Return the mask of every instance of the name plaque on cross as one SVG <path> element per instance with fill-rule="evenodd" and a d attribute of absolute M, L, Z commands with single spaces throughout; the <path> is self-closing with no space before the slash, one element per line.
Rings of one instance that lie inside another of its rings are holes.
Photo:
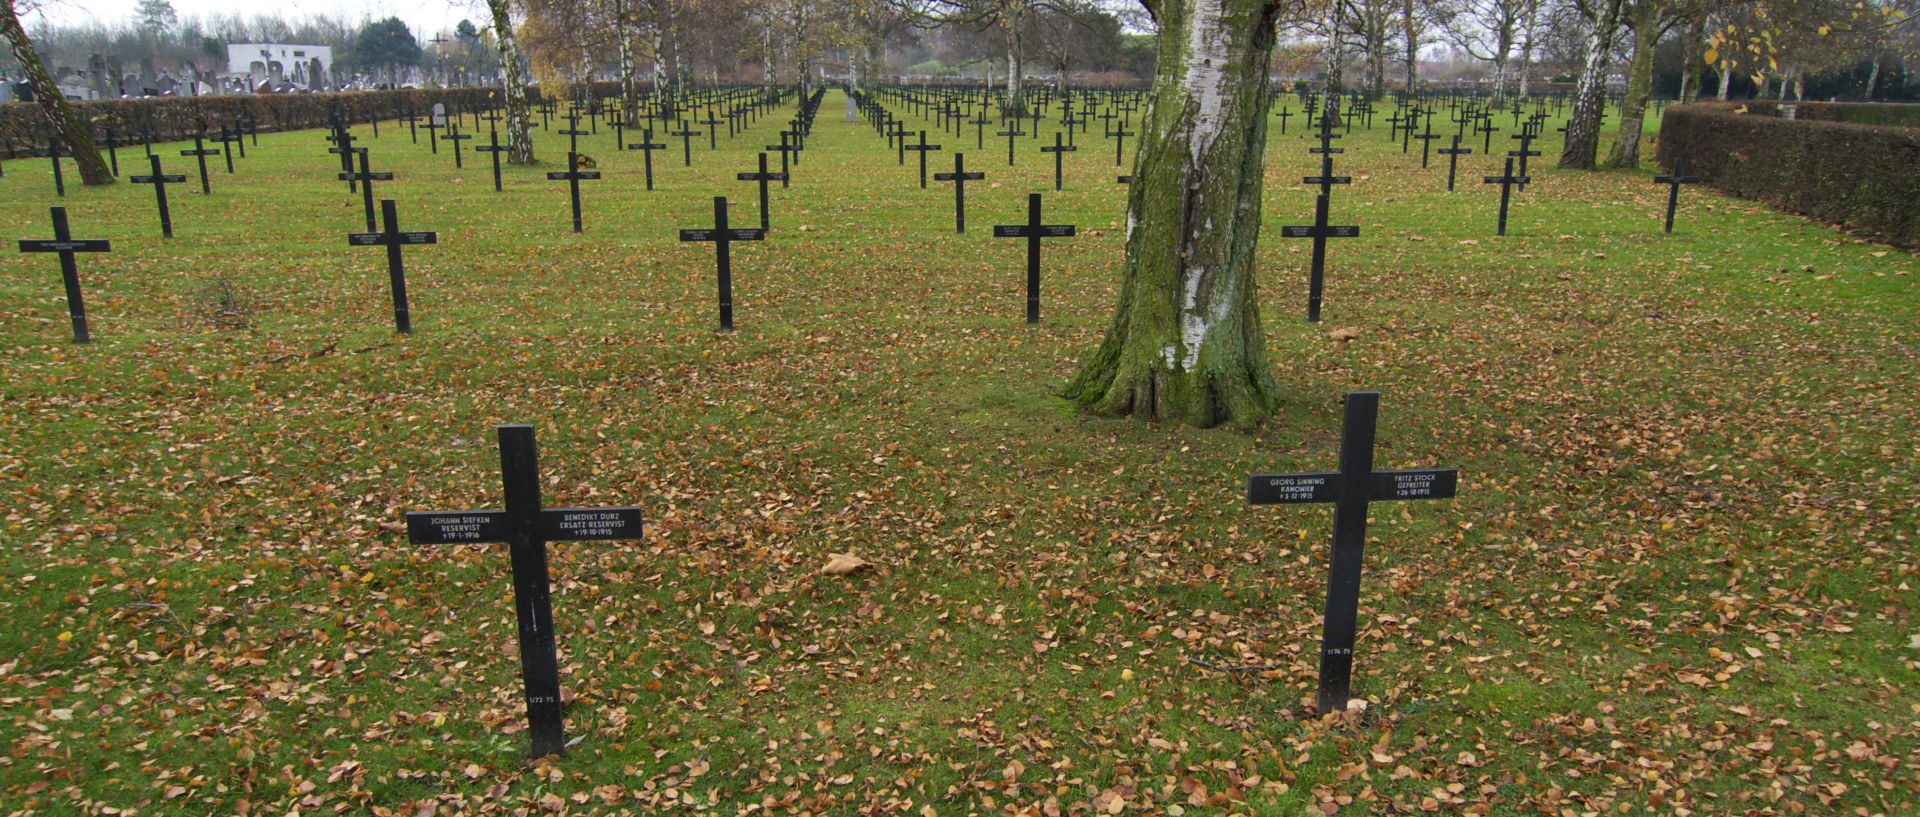
<path fill-rule="evenodd" d="M 405 516 L 410 544 L 508 543 L 510 549 L 524 693 L 532 743 L 530 756 L 539 757 L 561 753 L 566 749 L 546 547 L 549 541 L 595 541 L 640 539 L 643 533 L 640 507 L 571 508 L 542 508 L 534 427 L 527 425 L 505 425 L 497 427 L 506 509 L 410 512 Z"/>
<path fill-rule="evenodd" d="M 1335 511 L 1317 694 L 1317 710 L 1322 715 L 1348 708 L 1359 607 L 1359 594 L 1369 503 L 1381 501 L 1445 499 L 1455 497 L 1459 469 L 1447 468 L 1375 471 L 1373 467 L 1376 430 L 1380 393 L 1371 391 L 1347 392 L 1338 471 L 1250 475 L 1246 497 L 1250 505 L 1334 503 Z"/>

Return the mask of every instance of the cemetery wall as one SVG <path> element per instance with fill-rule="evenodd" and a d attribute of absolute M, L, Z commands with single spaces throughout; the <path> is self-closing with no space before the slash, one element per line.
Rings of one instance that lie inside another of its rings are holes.
<path fill-rule="evenodd" d="M 1914 191 L 1920 190 L 1920 128 L 1809 118 L 1781 119 L 1770 111 L 1756 116 L 1755 103 L 1706 102 L 1666 108 L 1662 122 L 1658 150 L 1659 164 L 1670 169 L 1676 159 L 1685 159 L 1687 173 L 1728 194 L 1767 203 L 1899 246 L 1920 247 L 1920 208 L 1914 207 Z M 1837 118 L 1845 111 L 1821 111 Z"/>

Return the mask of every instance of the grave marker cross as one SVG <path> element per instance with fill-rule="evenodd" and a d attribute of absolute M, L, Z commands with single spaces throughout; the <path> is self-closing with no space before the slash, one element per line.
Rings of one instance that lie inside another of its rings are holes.
<path fill-rule="evenodd" d="M 1673 175 L 1655 177 L 1654 182 L 1660 184 L 1666 184 L 1670 186 L 1665 221 L 1664 232 L 1670 234 L 1672 230 L 1677 206 L 1677 198 L 1681 185 L 1699 183 L 1699 177 L 1685 175 L 1685 158 L 1675 158 Z"/>
<path fill-rule="evenodd" d="M 1316 197 L 1315 224 L 1303 226 L 1282 226 L 1282 237 L 1308 237 L 1313 239 L 1310 273 L 1308 316 L 1309 322 L 1318 322 L 1320 318 L 1324 279 L 1326 238 L 1359 237 L 1358 225 L 1333 226 L 1328 224 L 1330 195 L 1324 192 Z"/>
<path fill-rule="evenodd" d="M 1529 177 L 1515 174 L 1513 157 L 1509 156 L 1505 162 L 1505 172 L 1499 176 L 1484 176 L 1484 184 L 1501 184 L 1501 195 L 1497 231 L 1497 235 L 1504 236 L 1507 222 L 1511 191 L 1514 185 L 1524 185 Z"/>
<path fill-rule="evenodd" d="M 1025 225 L 998 225 L 994 227 L 994 237 L 1011 237 L 1027 239 L 1027 321 L 1030 325 L 1040 321 L 1040 273 L 1041 239 L 1047 237 L 1073 237 L 1077 228 L 1073 225 L 1044 225 L 1041 218 L 1042 204 L 1041 194 L 1032 192 L 1029 196 L 1028 221 Z"/>
<path fill-rule="evenodd" d="M 51 213 L 55 236 L 53 239 L 22 239 L 18 241 L 19 251 L 25 253 L 59 253 L 63 279 L 75 343 L 90 343 L 90 336 L 83 295 L 78 276 L 75 254 L 82 252 L 111 252 L 110 241 L 105 239 L 74 239 L 71 235 L 66 209 L 62 207 L 51 207 Z"/>
<path fill-rule="evenodd" d="M 411 334 L 410 313 L 401 248 L 406 245 L 437 244 L 437 232 L 403 232 L 399 230 L 395 200 L 386 199 L 381 201 L 384 231 L 348 234 L 348 245 L 353 246 L 385 246 L 389 270 L 396 330 L 403 334 Z"/>
<path fill-rule="evenodd" d="M 601 178 L 599 171 L 584 171 L 579 169 L 579 157 L 577 153 L 569 152 L 568 157 L 569 170 L 564 172 L 547 172 L 548 180 L 564 180 L 569 182 L 572 213 L 573 232 L 579 233 L 583 232 L 579 181 L 584 180 L 596 180 Z"/>
<path fill-rule="evenodd" d="M 475 147 L 476 151 L 491 154 L 493 176 L 496 192 L 503 192 L 500 154 L 510 150 L 510 146 L 503 146 L 498 143 L 498 137 L 497 128 L 490 125 L 490 140 L 488 145 Z"/>
<path fill-rule="evenodd" d="M 652 127 L 643 127 L 643 140 L 638 143 L 631 143 L 626 145 L 627 150 L 643 150 L 646 189 L 650 191 L 654 190 L 654 181 L 652 151 L 666 148 L 665 143 L 656 143 L 652 141 Z"/>
<path fill-rule="evenodd" d="M 722 332 L 733 332 L 730 244 L 735 241 L 758 241 L 764 239 L 765 231 L 760 229 L 730 228 L 728 224 L 728 206 L 726 197 L 714 197 L 715 228 L 709 229 L 683 229 L 679 231 L 679 240 L 683 242 L 712 242 L 716 244 L 717 264 L 718 302 Z"/>
<path fill-rule="evenodd" d="M 156 194 L 156 204 L 163 237 L 172 238 L 173 234 L 169 204 L 165 187 L 169 183 L 184 183 L 188 178 L 183 174 L 165 174 L 162 169 L 160 156 L 149 156 L 151 175 L 132 175 L 129 182 L 136 184 L 153 184 Z"/>
<path fill-rule="evenodd" d="M 1452 138 L 1452 147 L 1439 149 L 1438 153 L 1449 156 L 1448 192 L 1454 192 L 1458 158 L 1458 155 L 1471 154 L 1471 148 L 1460 148 L 1460 135 L 1456 134 Z"/>
<path fill-rule="evenodd" d="M 997 132 L 997 135 L 1006 137 L 1008 141 L 1008 165 L 1011 167 L 1015 165 L 1015 150 L 1017 137 L 1026 135 L 1025 132 L 1020 130 L 1018 124 L 1018 119 L 1015 119 L 1010 129 Z"/>
<path fill-rule="evenodd" d="M 1055 161 L 1055 186 L 1056 192 L 1062 190 L 1062 178 L 1063 158 L 1064 152 L 1076 152 L 1078 147 L 1071 145 L 1062 146 L 1062 135 L 1057 131 L 1054 145 L 1050 147 L 1041 147 L 1039 151 L 1053 153 Z"/>
<path fill-rule="evenodd" d="M 686 123 L 683 119 L 680 124 L 681 130 L 672 132 L 667 135 L 682 137 L 683 143 L 684 166 L 691 167 L 691 137 L 699 135 L 699 131 L 688 128 Z"/>
<path fill-rule="evenodd" d="M 964 153 L 955 153 L 954 172 L 935 174 L 934 179 L 941 181 L 951 181 L 955 183 L 956 233 L 965 233 L 965 183 L 970 180 L 983 180 L 986 175 L 982 172 L 966 172 L 964 166 Z"/>
<path fill-rule="evenodd" d="M 922 129 L 919 133 L 919 144 L 908 146 L 903 144 L 903 149 L 917 151 L 919 158 L 919 181 L 921 189 L 926 189 L 927 185 L 927 152 L 943 150 L 942 145 L 929 145 L 926 141 L 926 131 Z"/>
<path fill-rule="evenodd" d="M 1251 475 L 1248 487 L 1248 503 L 1254 505 L 1334 502 L 1335 512 L 1318 681 L 1317 710 L 1321 714 L 1345 710 L 1349 699 L 1359 602 L 1359 592 L 1369 503 L 1378 501 L 1443 499 L 1455 496 L 1459 471 L 1453 468 L 1375 471 L 1373 467 L 1377 417 L 1380 393 L 1371 391 L 1347 392 L 1338 472 Z"/>
<path fill-rule="evenodd" d="M 340 178 L 344 180 L 357 181 L 361 184 L 364 214 L 368 232 L 372 232 L 376 230 L 373 188 L 373 181 L 391 181 L 394 177 L 391 172 L 372 173 L 369 167 L 369 151 L 364 148 L 354 149 L 358 156 L 360 166 L 358 173 L 341 173 Z"/>
<path fill-rule="evenodd" d="M 524 696 L 532 741 L 531 756 L 540 757 L 561 753 L 566 749 L 546 547 L 548 541 L 595 541 L 640 539 L 642 532 L 642 513 L 639 507 L 547 508 L 542 506 L 535 434 L 531 425 L 497 426 L 505 506 L 503 510 L 408 512 L 406 519 L 410 545 L 481 543 L 507 543 L 510 549 Z"/>
<path fill-rule="evenodd" d="M 222 152 L 217 149 L 211 149 L 204 147 L 204 134 L 195 134 L 195 150 L 181 150 L 181 156 L 194 156 L 197 160 L 203 195 L 210 195 L 210 184 L 206 162 L 206 157 L 210 155 L 218 155 Z"/>
<path fill-rule="evenodd" d="M 737 174 L 738 180 L 757 181 L 759 189 L 759 202 L 761 226 L 762 231 L 770 231 L 769 200 L 769 181 L 785 181 L 786 173 L 769 173 L 767 155 L 762 151 L 758 156 L 758 172 L 742 172 Z"/>

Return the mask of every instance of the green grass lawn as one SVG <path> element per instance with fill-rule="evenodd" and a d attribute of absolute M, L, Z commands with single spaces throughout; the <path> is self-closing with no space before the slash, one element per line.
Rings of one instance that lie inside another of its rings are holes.
<path fill-rule="evenodd" d="M 711 196 L 732 196 L 736 227 L 756 223 L 753 157 L 787 111 L 681 166 L 678 140 L 656 158 L 656 192 L 607 131 L 583 141 L 607 178 L 584 184 L 586 233 L 573 235 L 556 164 L 511 169 L 499 195 L 479 154 L 460 170 L 389 122 L 366 144 L 407 229 L 439 231 L 440 244 L 407 251 L 415 335 L 393 334 L 382 251 L 345 246 L 363 219 L 318 131 L 263 135 L 234 175 L 173 188 L 175 240 L 160 239 L 149 188 L 126 184 L 54 196 L 45 160 L 8 161 L 0 192 L 6 239 L 48 237 L 47 206 L 65 204 L 78 237 L 113 239 L 113 252 L 80 260 L 96 342 L 72 345 L 53 257 L 0 253 L 0 742 L 0 813 L 173 814 L 759 811 L 775 814 L 1910 814 L 1920 811 L 1920 626 L 1914 608 L 1920 347 L 1916 257 L 1696 187 L 1684 191 L 1677 232 L 1660 234 L 1665 194 L 1645 172 L 1558 172 L 1552 130 L 1503 238 L 1494 238 L 1497 162 L 1463 156 L 1459 193 L 1376 128 L 1343 138 L 1332 222 L 1361 225 L 1363 238 L 1332 242 L 1324 324 L 1304 322 L 1307 241 L 1279 239 L 1278 226 L 1310 222 L 1316 162 L 1298 124 L 1270 136 L 1260 299 L 1284 408 L 1259 428 L 1205 431 L 1077 415 L 1054 394 L 1106 330 L 1124 239 L 1124 194 L 1109 142 L 1084 135 L 1056 195 L 1043 131 L 1007 167 L 1005 139 L 933 134 L 932 171 L 967 153 L 969 233 L 953 234 L 950 186 L 929 189 L 831 92 L 789 189 L 776 189 L 769 240 L 734 247 L 736 334 L 716 334 L 713 245 L 676 242 L 676 229 L 711 226 Z M 548 505 L 643 505 L 650 525 L 643 542 L 555 544 L 551 554 L 572 754 L 527 763 L 506 552 L 497 546 L 408 547 L 402 512 L 499 506 L 494 424 L 537 425 Z M 1383 391 L 1378 468 L 1459 466 L 1456 500 L 1374 505 L 1354 693 L 1372 703 L 1363 718 L 1311 718 L 1330 508 L 1245 506 L 1248 473 L 1334 468 L 1343 391 Z M 1078 224 L 1079 237 L 1046 242 L 1043 324 L 1023 323 L 1023 243 L 991 238 L 991 225 L 1023 221 L 1028 192 L 1046 192 L 1047 222 Z M 847 577 L 819 574 L 830 553 L 855 553 L 876 567 Z M 544 158 L 564 152 L 564 136 L 540 135 Z M 193 168 L 166 145 L 169 172 Z"/>

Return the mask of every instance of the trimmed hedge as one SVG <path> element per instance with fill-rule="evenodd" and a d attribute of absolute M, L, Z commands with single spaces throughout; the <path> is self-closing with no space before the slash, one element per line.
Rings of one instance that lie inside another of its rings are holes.
<path fill-rule="evenodd" d="M 1736 105 L 1735 111 L 1744 106 L 1747 115 L 1779 117 L 1782 105 L 1795 108 L 1794 118 L 1807 120 L 1849 122 L 1868 125 L 1886 125 L 1906 127 L 1920 127 L 1920 104 L 1871 103 L 1794 102 L 1754 100 Z"/>
<path fill-rule="evenodd" d="M 1920 248 L 1920 128 L 1869 125 L 1809 118 L 1778 119 L 1771 108 L 1762 111 L 1752 103 L 1707 102 L 1666 108 L 1661 127 L 1657 161 L 1670 169 L 1676 159 L 1685 158 L 1688 173 L 1731 195 L 1761 201 L 1899 246 Z M 1808 103 L 1798 112 L 1806 115 Z"/>
<path fill-rule="evenodd" d="M 250 115 L 261 132 L 325 128 L 336 106 L 343 108 L 355 123 L 367 122 L 375 116 L 387 121 L 411 109 L 424 116 L 436 102 L 445 102 L 450 110 L 464 111 L 501 103 L 501 90 L 496 87 L 379 90 L 305 94 L 253 94 L 70 101 L 101 137 L 110 125 L 123 137 L 150 127 L 164 141 L 187 139 L 204 128 L 210 133 Z M 45 149 L 50 129 L 39 104 L 15 102 L 0 105 L 0 155 L 5 158 L 27 157 Z M 598 97 L 618 96 L 618 82 L 596 82 L 591 91 Z M 540 88 L 531 89 L 530 99 L 540 101 Z"/>

